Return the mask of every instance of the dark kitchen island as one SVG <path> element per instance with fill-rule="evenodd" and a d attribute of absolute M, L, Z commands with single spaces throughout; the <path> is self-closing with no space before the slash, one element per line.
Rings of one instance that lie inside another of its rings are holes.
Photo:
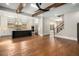
<path fill-rule="evenodd" d="M 32 30 L 20 30 L 22 31 L 18 30 L 20 31 L 12 31 L 12 36 L 13 40 L 15 38 L 23 37 L 32 36 Z"/>

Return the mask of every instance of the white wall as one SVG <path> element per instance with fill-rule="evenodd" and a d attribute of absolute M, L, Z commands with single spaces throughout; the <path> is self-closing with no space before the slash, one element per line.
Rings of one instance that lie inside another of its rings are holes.
<path fill-rule="evenodd" d="M 43 14 L 44 16 L 45 18 L 46 16 L 45 21 L 46 19 L 48 23 L 47 24 L 48 27 L 45 27 L 43 28 L 47 30 L 43 32 L 45 32 L 45 33 L 49 34 L 50 31 L 48 30 L 51 28 L 48 28 L 51 27 L 49 25 L 50 22 L 54 22 L 54 21 L 56 18 L 55 19 L 56 15 L 60 15 L 64 14 L 64 23 L 65 27 L 64 25 L 64 30 L 63 30 L 59 33 L 55 36 L 57 36 L 69 39 L 73 40 L 77 40 L 77 22 L 79 22 L 79 4 L 74 5 L 72 4 L 69 4 L 59 7 L 58 8 L 53 10 L 53 9 L 49 12 Z"/>
<path fill-rule="evenodd" d="M 73 40 L 76 40 L 77 42 L 77 24 L 79 21 L 79 11 L 72 11 L 74 12 L 65 13 L 63 19 L 64 17 L 64 29 L 57 34 L 56 36 L 59 37 L 65 38 Z M 51 17 L 53 18 L 49 18 L 47 22 L 49 23 L 47 23 L 49 26 L 50 27 L 50 22 L 55 22 L 53 21 L 57 18 Z M 47 27 L 45 27 L 43 28 L 47 30 L 48 31 L 46 32 L 50 32 L 50 28 Z M 46 20 L 46 19 L 45 18 L 45 20 Z M 48 33 L 48 34 L 49 34 L 50 33 Z"/>
<path fill-rule="evenodd" d="M 50 25 L 49 27 L 50 23 L 49 25 L 49 18 L 48 20 L 45 16 L 43 19 L 44 19 L 43 24 L 43 29 L 44 27 L 43 31 L 43 35 L 48 35 L 50 30 Z"/>
<path fill-rule="evenodd" d="M 54 17 L 56 18 L 54 18 L 50 19 L 46 17 L 45 18 L 42 14 L 42 16 L 38 17 L 38 34 L 41 36 L 45 35 L 49 35 L 50 31 L 50 23 L 55 23 L 55 20 L 59 18 Z"/>
<path fill-rule="evenodd" d="M 76 40 L 77 42 L 77 24 L 79 21 L 79 11 L 72 11 L 74 12 L 65 13 L 63 19 L 64 17 L 64 29 L 57 34 L 56 36 L 58 37 L 65 38 L 73 40 Z M 53 18 L 53 17 L 49 19 L 45 18 L 47 19 L 44 18 L 45 22 L 44 26 L 45 24 L 44 28 L 44 32 L 45 34 L 49 34 L 50 30 L 50 22 L 55 22 L 53 21 L 57 18 Z"/>
<path fill-rule="evenodd" d="M 42 15 L 39 15 L 38 20 L 38 35 L 43 36 L 43 27 L 44 29 L 43 25 L 44 23 L 43 22 L 44 20 Z"/>
<path fill-rule="evenodd" d="M 43 36 L 49 34 L 49 28 L 48 30 L 49 26 L 48 23 L 49 25 L 49 20 L 42 15 L 40 15 L 36 18 L 38 18 L 38 24 L 37 22 L 38 28 L 38 35 Z"/>
<path fill-rule="evenodd" d="M 68 38 L 73 40 L 77 40 L 77 23 L 79 23 L 79 11 L 75 11 L 77 12 L 68 13 L 64 15 L 64 30 L 59 33 L 58 36 L 65 37 L 63 38 Z"/>

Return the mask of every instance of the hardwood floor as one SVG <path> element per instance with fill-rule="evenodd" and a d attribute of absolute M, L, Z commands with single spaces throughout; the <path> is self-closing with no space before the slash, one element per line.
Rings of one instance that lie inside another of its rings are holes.
<path fill-rule="evenodd" d="M 0 38 L 0 56 L 8 56 L 6 55 L 11 56 L 11 55 L 14 56 L 78 56 L 79 54 L 79 43 L 78 45 L 76 41 L 75 41 L 64 39 L 55 38 L 55 40 L 51 39 L 49 39 L 49 36 L 39 37 L 41 36 L 35 36 L 35 35 L 31 37 L 18 38 L 16 39 L 11 39 L 11 37 L 4 37 Z"/>

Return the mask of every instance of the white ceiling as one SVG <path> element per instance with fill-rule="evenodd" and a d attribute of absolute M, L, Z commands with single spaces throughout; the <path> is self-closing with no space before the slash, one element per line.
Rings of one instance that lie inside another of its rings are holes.
<path fill-rule="evenodd" d="M 70 4 L 66 4 L 60 7 L 54 9 L 53 7 L 50 11 L 43 13 L 44 16 L 48 18 L 51 17 L 58 15 L 59 15 L 73 11 L 77 10 L 78 12 L 79 8 L 79 3 L 75 4 L 74 4 L 68 3 Z M 27 13 L 31 15 L 35 13 L 36 10 L 38 10 L 38 8 L 32 7 L 31 4 L 34 4 L 36 7 L 35 3 L 26 3 L 26 5 L 24 9 L 23 10 L 24 13 Z M 19 3 L 9 3 L 9 5 L 8 5 L 5 3 L 0 3 L 0 7 L 1 6 L 12 9 L 16 10 L 17 7 Z M 54 3 L 42 3 L 42 4 L 41 8 L 45 8 L 50 5 Z"/>
<path fill-rule="evenodd" d="M 0 3 L 0 6 L 7 7 L 7 8 L 16 9 L 16 8 L 18 4 L 19 3 L 9 3 L 7 6 L 7 3 Z"/>
<path fill-rule="evenodd" d="M 33 4 L 36 6 L 35 3 L 26 3 L 25 8 L 23 10 L 24 13 L 32 14 L 31 15 L 35 13 L 36 9 L 37 10 L 39 9 L 34 7 L 30 5 Z M 4 3 L 0 3 L 0 6 L 5 7 L 16 10 L 17 7 L 19 3 L 8 3 L 10 4 Z M 42 3 L 41 8 L 45 8 L 50 5 L 54 3 Z"/>

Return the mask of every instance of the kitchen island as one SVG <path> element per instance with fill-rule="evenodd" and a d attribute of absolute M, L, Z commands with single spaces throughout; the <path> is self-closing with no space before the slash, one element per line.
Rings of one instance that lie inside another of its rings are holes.
<path fill-rule="evenodd" d="M 32 36 L 32 30 L 21 30 L 17 31 L 12 31 L 12 36 L 13 40 L 15 38 L 23 37 Z"/>

